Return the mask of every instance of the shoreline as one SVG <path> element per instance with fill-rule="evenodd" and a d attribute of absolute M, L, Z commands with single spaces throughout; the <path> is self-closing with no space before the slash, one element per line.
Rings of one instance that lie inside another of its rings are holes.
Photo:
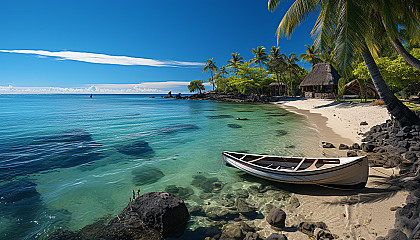
<path fill-rule="evenodd" d="M 300 207 L 287 214 L 293 219 L 304 219 L 304 221 L 325 222 L 332 233 L 338 235 L 340 239 L 375 239 L 380 236 L 385 236 L 390 229 L 394 228 L 395 218 L 395 209 L 404 206 L 407 192 L 392 185 L 390 179 L 398 171 L 394 168 L 385 169 L 381 167 L 370 167 L 369 178 L 366 187 L 359 191 L 341 191 L 303 186 L 296 186 L 291 190 L 301 203 Z M 370 105 L 362 103 L 355 104 L 345 103 L 336 103 L 330 100 L 307 99 L 287 100 L 273 102 L 278 106 L 294 113 L 304 115 L 310 123 L 320 131 L 320 141 L 332 142 L 337 147 L 332 149 L 323 149 L 323 154 L 329 157 L 346 156 L 346 151 L 338 150 L 338 145 L 342 143 L 348 145 L 361 142 L 362 135 L 375 125 L 385 122 L 389 117 L 384 107 Z M 297 239 L 302 235 L 294 232 L 290 232 L 286 235 L 292 239 Z M 361 121 L 366 121 L 368 125 L 360 125 Z"/>

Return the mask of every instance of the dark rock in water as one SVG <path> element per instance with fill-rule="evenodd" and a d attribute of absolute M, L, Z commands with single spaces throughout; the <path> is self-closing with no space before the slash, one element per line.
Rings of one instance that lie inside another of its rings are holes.
<path fill-rule="evenodd" d="M 219 207 L 207 207 L 205 210 L 205 214 L 208 218 L 216 221 L 225 220 L 232 220 L 238 217 L 239 216 L 238 212 L 232 210 L 228 208 L 217 206 Z"/>
<path fill-rule="evenodd" d="M 238 111 L 236 112 L 253 112 L 255 111 L 247 110 L 240 110 Z"/>
<path fill-rule="evenodd" d="M 175 98 L 178 99 L 182 99 L 181 94 L 182 93 L 178 93 Z"/>
<path fill-rule="evenodd" d="M 192 185 L 202 189 L 204 193 L 209 193 L 220 192 L 223 187 L 223 184 L 215 177 L 211 178 L 207 178 L 201 175 L 194 175 L 191 183 Z"/>
<path fill-rule="evenodd" d="M 172 134 L 182 132 L 186 132 L 192 130 L 196 130 L 200 128 L 196 125 L 192 124 L 174 124 L 167 127 L 160 129 L 155 132 L 158 134 Z"/>
<path fill-rule="evenodd" d="M 276 207 L 273 207 L 270 211 L 266 218 L 266 220 L 271 226 L 279 228 L 283 228 L 285 227 L 286 213 L 282 210 Z"/>
<path fill-rule="evenodd" d="M 141 166 L 137 168 L 132 171 L 133 177 L 133 181 L 136 186 L 140 186 L 154 183 L 156 182 L 164 176 L 163 172 L 156 168 L 151 166 Z"/>
<path fill-rule="evenodd" d="M 265 239 L 266 240 L 287 240 L 287 238 L 284 234 L 272 233 L 270 236 Z"/>
<path fill-rule="evenodd" d="M 361 149 L 359 144 L 358 143 L 354 143 L 351 148 L 352 149 L 356 150 L 360 150 Z"/>
<path fill-rule="evenodd" d="M 202 206 L 196 205 L 189 208 L 189 210 L 190 214 L 194 216 L 205 216 L 204 210 Z"/>
<path fill-rule="evenodd" d="M 339 150 L 344 150 L 349 149 L 349 146 L 348 146 L 344 144 L 340 144 L 339 146 Z"/>
<path fill-rule="evenodd" d="M 26 179 L 22 179 L 1 185 L 0 186 L 0 215 L 3 221 L 9 218 L 15 223 L 9 226 L 3 224 L 1 239 L 23 239 L 33 232 L 38 232 L 40 227 L 40 226 L 33 221 L 39 219 L 41 212 L 45 211 L 42 204 L 41 195 L 36 190 L 36 184 Z"/>
<path fill-rule="evenodd" d="M 172 93 L 171 95 L 171 91 L 169 91 L 168 95 L 163 98 L 173 98 Z"/>
<path fill-rule="evenodd" d="M 365 121 L 363 121 L 359 124 L 362 125 L 360 126 L 367 125 L 369 124 Z"/>
<path fill-rule="evenodd" d="M 276 130 L 277 135 L 276 133 L 276 135 L 279 136 L 283 136 L 288 134 L 288 132 L 284 130 Z"/>
<path fill-rule="evenodd" d="M 238 117 L 238 118 L 235 119 L 237 120 L 248 120 L 248 118 L 242 118 Z"/>
<path fill-rule="evenodd" d="M 291 197 L 290 197 L 288 205 L 290 206 L 288 207 L 294 208 L 298 208 L 300 206 L 300 202 L 298 198 L 294 196 L 293 196 Z"/>
<path fill-rule="evenodd" d="M 242 126 L 237 124 L 227 124 L 228 127 L 233 128 L 242 128 Z"/>
<path fill-rule="evenodd" d="M 149 192 L 141 196 L 130 202 L 126 208 L 115 218 L 109 223 L 111 229 L 122 230 L 125 232 L 129 232 L 137 227 L 142 226 L 145 228 L 157 230 L 162 236 L 162 238 L 167 238 L 171 237 L 173 238 L 180 237 L 183 233 L 186 227 L 189 217 L 188 210 L 183 200 L 173 194 L 165 192 Z"/>
<path fill-rule="evenodd" d="M 219 240 L 243 240 L 247 232 L 252 231 L 254 230 L 245 223 L 243 222 L 238 223 L 230 224 L 223 226 L 222 230 L 222 234 Z"/>
<path fill-rule="evenodd" d="M 347 157 L 354 157 L 358 156 L 357 152 L 353 150 L 349 150 L 348 152 L 347 150 Z"/>
<path fill-rule="evenodd" d="M 285 116 L 288 114 L 286 113 L 280 113 L 278 114 L 271 114 L 268 116 L 276 117 Z"/>
<path fill-rule="evenodd" d="M 140 140 L 124 145 L 118 146 L 116 147 L 117 151 L 123 154 L 129 155 L 141 158 L 152 158 L 154 155 L 154 150 L 149 146 L 148 142 Z"/>
<path fill-rule="evenodd" d="M 216 115 L 212 116 L 206 116 L 210 119 L 217 119 L 230 118 L 234 118 L 234 116 L 230 115 Z"/>
<path fill-rule="evenodd" d="M 284 148 L 291 148 L 291 149 L 296 147 L 294 146 L 296 145 L 288 145 Z"/>
<path fill-rule="evenodd" d="M 322 142 L 322 147 L 325 148 L 335 148 L 335 147 L 332 143 L 326 142 Z"/>
<path fill-rule="evenodd" d="M 237 198 L 235 204 L 237 211 L 241 213 L 245 213 L 252 212 L 256 210 L 256 208 L 250 207 L 246 201 L 240 198 Z"/>
<path fill-rule="evenodd" d="M 186 188 L 182 187 L 178 187 L 175 185 L 170 185 L 165 188 L 165 191 L 173 194 L 179 197 L 184 200 L 189 198 L 190 196 L 194 194 L 194 190 L 193 189 L 188 187 Z"/>
<path fill-rule="evenodd" d="M 0 176 L 2 176 L 2 180 L 10 180 L 17 176 L 21 176 L 35 173 L 47 170 L 53 170 L 59 168 L 68 168 L 86 164 L 103 158 L 101 152 L 98 148 L 101 144 L 94 142 L 90 134 L 82 130 L 76 129 L 56 134 L 46 135 L 39 137 L 14 140 L 13 144 L 4 144 L 0 145 L 0 162 L 7 163 L 0 170 Z"/>

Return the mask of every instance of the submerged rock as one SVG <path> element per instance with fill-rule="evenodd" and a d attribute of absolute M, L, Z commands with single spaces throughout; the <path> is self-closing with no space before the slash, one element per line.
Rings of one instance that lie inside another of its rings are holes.
<path fill-rule="evenodd" d="M 207 178 L 201 175 L 194 175 L 191 183 L 192 185 L 202 189 L 204 193 L 209 193 L 220 192 L 223 187 L 223 185 L 219 180 L 219 179 L 215 177 L 211 178 Z"/>
<path fill-rule="evenodd" d="M 132 169 L 133 181 L 136 186 L 140 186 L 154 183 L 156 182 L 164 176 L 163 172 L 156 168 L 151 166 L 141 166 L 133 170 Z"/>
<path fill-rule="evenodd" d="M 325 148 L 335 148 L 335 147 L 332 143 L 326 142 L 322 142 L 322 147 Z"/>
<path fill-rule="evenodd" d="M 227 124 L 228 127 L 233 128 L 242 128 L 242 126 L 238 124 Z"/>
<path fill-rule="evenodd" d="M 189 198 L 190 196 L 194 194 L 194 190 L 192 188 L 188 187 L 184 188 L 185 187 L 179 187 L 175 185 L 170 185 L 165 188 L 165 191 L 173 194 L 179 197 L 184 200 Z"/>
<path fill-rule="evenodd" d="M 154 150 L 149 146 L 148 142 L 141 140 L 140 140 L 124 145 L 118 146 L 116 147 L 117 151 L 123 154 L 129 155 L 141 158 L 152 158 L 154 155 Z"/>
<path fill-rule="evenodd" d="M 272 233 L 270 236 L 265 239 L 266 240 L 287 240 L 287 238 L 284 234 Z"/>
<path fill-rule="evenodd" d="M 170 125 L 167 127 L 163 128 L 156 131 L 157 134 L 172 134 L 181 132 L 185 132 L 198 129 L 200 128 L 196 125 L 192 124 L 172 124 L 174 125 Z"/>
<path fill-rule="evenodd" d="M 230 118 L 234 118 L 234 116 L 230 115 L 216 115 L 212 116 L 206 116 L 210 119 L 217 119 Z"/>
<path fill-rule="evenodd" d="M 275 135 L 280 136 L 284 136 L 288 134 L 288 132 L 284 130 L 276 130 L 276 132 L 277 134 Z"/>

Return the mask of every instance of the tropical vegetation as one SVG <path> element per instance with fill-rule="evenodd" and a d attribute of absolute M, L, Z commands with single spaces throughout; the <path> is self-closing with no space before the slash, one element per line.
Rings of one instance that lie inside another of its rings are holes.
<path fill-rule="evenodd" d="M 205 90 L 204 82 L 205 83 L 204 81 L 200 80 L 194 80 L 193 82 L 192 80 L 188 86 L 188 88 L 190 92 L 194 92 L 199 91 L 200 95 L 202 93 L 200 92 Z"/>
<path fill-rule="evenodd" d="M 367 0 L 363 1 L 349 0 L 343 1 L 327 0 L 323 1 L 315 0 L 295 0 L 285 14 L 277 29 L 277 38 L 284 36 L 290 37 L 297 25 L 312 13 L 319 12 L 317 20 L 311 33 L 315 38 L 314 44 L 316 49 L 321 52 L 334 51 L 334 60 L 339 71 L 345 78 L 351 76 L 354 65 L 358 58 L 362 57 L 373 83 L 391 115 L 402 125 L 420 124 L 420 118 L 411 111 L 400 101 L 395 96 L 386 83 L 374 59 L 378 52 L 383 46 L 383 39 L 388 37 L 398 52 L 407 62 L 416 67 L 416 58 L 406 51 L 400 40 L 404 37 L 415 43 L 420 43 L 420 5 L 417 0 Z M 268 9 L 274 11 L 282 0 L 268 0 Z M 405 36 L 401 35 L 400 29 L 405 30 Z M 332 43 L 334 43 L 334 49 L 331 51 Z"/>

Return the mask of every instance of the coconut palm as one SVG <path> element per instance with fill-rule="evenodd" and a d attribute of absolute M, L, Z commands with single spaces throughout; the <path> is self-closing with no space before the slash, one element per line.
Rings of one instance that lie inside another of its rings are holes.
<path fill-rule="evenodd" d="M 243 57 L 238 56 L 241 54 L 237 53 L 232 53 L 232 59 L 227 61 L 227 67 L 233 68 L 235 72 L 235 75 L 238 77 L 239 64 L 243 64 Z"/>
<path fill-rule="evenodd" d="M 274 73 L 276 76 L 277 82 L 279 85 L 280 87 L 280 76 L 282 71 L 284 71 L 285 67 L 285 63 L 284 59 L 280 53 L 279 48 L 280 47 L 277 47 L 273 46 L 270 51 L 270 55 L 268 57 L 269 60 L 267 64 L 267 70 L 272 73 Z M 279 86 L 279 96 L 281 93 L 281 89 Z"/>
<path fill-rule="evenodd" d="M 204 67 L 202 71 L 202 72 L 207 71 L 205 72 L 209 71 L 211 75 L 211 78 L 209 78 L 209 81 L 212 85 L 214 91 L 214 84 L 215 86 L 214 79 L 214 71 L 215 73 L 218 69 L 218 67 L 214 64 L 217 62 L 213 61 L 213 58 L 209 59 L 207 59 L 207 62 L 206 62 Z"/>
<path fill-rule="evenodd" d="M 277 37 L 284 36 L 290 37 L 295 27 L 311 13 L 316 11 L 319 7 L 320 11 L 312 33 L 315 37 L 314 45 L 321 50 L 326 50 L 328 42 L 335 42 L 335 46 L 337 66 L 342 73 L 349 73 L 351 69 L 351 64 L 357 55 L 361 54 L 368 69 L 374 84 L 381 98 L 384 102 L 391 115 L 402 125 L 420 124 L 420 118 L 399 101 L 389 89 L 385 83 L 372 56 L 371 51 L 376 52 L 378 48 L 379 39 L 384 29 L 380 25 L 382 21 L 379 21 L 380 16 L 372 14 L 372 4 L 378 5 L 378 0 L 368 0 L 364 1 L 346 0 L 339 1 L 331 0 L 319 1 L 321 0 L 295 0 L 281 21 L 277 30 Z M 404 5 L 410 6 L 418 10 L 418 3 L 413 0 L 395 0 L 396 4 Z M 268 0 L 269 9 L 273 10 L 277 7 L 281 0 Z M 408 26 L 411 30 L 411 25 L 417 26 L 416 20 L 410 19 L 411 22 L 404 22 L 404 26 Z M 397 14 L 404 14 L 405 11 L 396 8 Z M 383 16 L 384 19 L 389 16 Z"/>
<path fill-rule="evenodd" d="M 219 69 L 219 72 L 222 78 L 226 78 L 224 77 L 229 74 L 227 71 L 226 67 L 225 66 L 221 66 Z"/>
<path fill-rule="evenodd" d="M 305 45 L 306 49 L 306 53 L 300 55 L 299 58 L 303 58 L 301 59 L 304 60 L 304 65 L 307 61 L 308 62 L 313 65 L 312 66 L 312 67 L 316 64 L 321 62 L 320 55 L 319 56 L 319 52 L 316 48 L 315 50 L 315 45 L 310 45 L 312 46 Z"/>
<path fill-rule="evenodd" d="M 297 53 L 290 53 L 288 57 L 286 54 L 282 54 L 282 56 L 284 60 L 285 65 L 285 69 L 288 73 L 289 71 L 290 82 L 291 86 L 290 87 L 292 95 L 293 97 L 293 83 L 292 74 L 294 74 L 296 70 L 299 66 L 295 63 L 298 62 L 300 62 L 300 60 L 296 54 Z"/>
<path fill-rule="evenodd" d="M 261 68 L 262 64 L 266 64 L 268 61 L 267 53 L 265 52 L 265 48 L 262 46 L 258 46 L 256 50 L 254 49 L 252 49 L 253 55 L 254 53 L 254 58 L 249 61 L 257 65 L 258 63 L 260 68 Z"/>

